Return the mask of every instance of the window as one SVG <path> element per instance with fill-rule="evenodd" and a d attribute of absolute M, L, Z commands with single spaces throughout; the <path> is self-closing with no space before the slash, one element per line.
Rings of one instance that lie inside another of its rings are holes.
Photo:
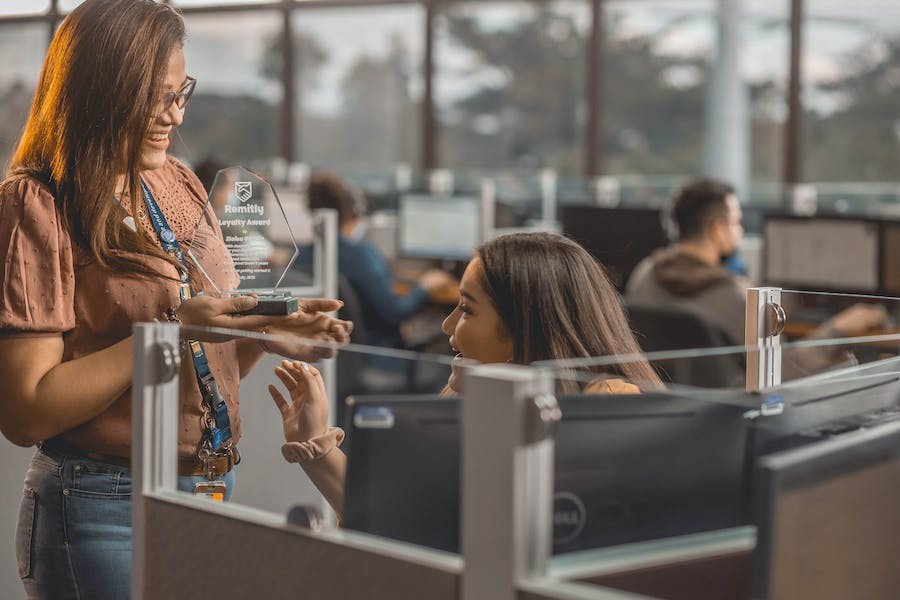
<path fill-rule="evenodd" d="M 314 166 L 340 170 L 349 175 L 375 170 L 391 171 L 397 163 L 415 162 L 419 152 L 420 106 L 423 89 L 421 59 L 423 52 L 424 10 L 416 5 L 297 10 L 293 13 L 294 47 L 296 51 L 298 119 L 296 139 L 301 160 Z"/>
<path fill-rule="evenodd" d="M 49 0 L 6 0 L 0 4 L 0 15 L 11 15 L 34 14 L 46 12 L 49 8 L 50 4 Z"/>
<path fill-rule="evenodd" d="M 818 183 L 820 200 L 830 198 L 838 203 L 869 199 L 900 199 L 895 184 L 879 185 L 875 182 L 897 181 L 897 158 L 900 154 L 900 5 L 894 0 L 861 0 L 851 3 L 828 0 L 808 0 L 806 11 L 803 65 L 804 142 L 805 150 L 804 177 L 811 182 L 859 182 L 863 185 L 837 186 Z"/>
<path fill-rule="evenodd" d="M 39 23 L 0 26 L 0 55 L 3 59 L 4 68 L 0 73 L 0 160 L 5 167 L 20 136 L 26 120 L 48 43 L 48 25 Z"/>
<path fill-rule="evenodd" d="M 586 39 L 590 28 L 590 10 L 587 2 L 572 0 L 547 2 L 492 2 L 464 3 L 448 6 L 439 16 L 436 23 L 435 54 L 436 69 L 435 93 L 440 132 L 439 163 L 453 169 L 528 169 L 553 168 L 565 173 L 577 172 L 580 168 Z"/>
<path fill-rule="evenodd" d="M 705 171 L 704 154 L 707 138 L 710 83 L 718 50 L 718 3 L 711 0 L 670 1 L 654 0 L 636 2 L 619 0 L 606 4 L 607 51 L 604 87 L 606 94 L 604 147 L 608 172 L 621 177 L 623 197 L 630 191 L 642 198 L 663 201 L 684 178 Z M 732 182 L 746 186 L 745 200 L 773 202 L 781 175 L 782 133 L 786 116 L 786 93 L 789 50 L 788 45 L 787 2 L 748 0 L 743 3 L 739 45 L 740 71 L 748 104 L 746 130 L 749 182 Z"/>
<path fill-rule="evenodd" d="M 279 154 L 279 107 L 283 94 L 280 78 L 267 69 L 266 43 L 278 37 L 282 29 L 280 15 L 273 11 L 204 15 L 185 15 L 188 38 L 185 45 L 186 71 L 198 79 L 198 84 L 179 132 L 179 139 L 172 149 L 173 154 L 195 163 L 212 158 L 228 164 L 247 164 Z"/>

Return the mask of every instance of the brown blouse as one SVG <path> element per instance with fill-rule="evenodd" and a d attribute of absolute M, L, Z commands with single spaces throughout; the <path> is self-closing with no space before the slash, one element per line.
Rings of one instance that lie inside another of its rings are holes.
<path fill-rule="evenodd" d="M 99 266 L 84 249 L 72 242 L 49 189 L 32 178 L 22 178 L 5 187 L 0 200 L 0 333 L 6 335 L 63 335 L 65 362 L 106 348 L 132 335 L 133 323 L 163 319 L 167 308 L 178 304 L 177 281 L 140 278 L 125 272 L 112 271 Z M 203 213 L 206 197 L 202 184 L 190 170 L 171 157 L 162 168 L 141 173 L 184 250 L 191 249 L 195 227 Z M 85 452 L 130 457 L 131 427 L 131 392 L 130 388 L 102 414 L 62 435 Z M 241 427 L 238 411 L 239 367 L 235 342 L 204 344 L 213 374 L 229 410 L 234 441 L 240 439 Z M 185 359 L 180 378 L 180 406 L 179 457 L 186 458 L 196 456 L 201 435 L 201 399 L 190 359 Z M 210 276 L 228 289 L 236 287 L 231 260 L 214 217 L 202 220 L 215 230 L 204 236 L 205 243 L 193 249 Z M 159 271 L 176 277 L 175 267 L 159 258 L 145 258 Z M 194 271 L 189 274 L 195 291 L 213 289 L 204 276 Z M 138 216 L 140 224 L 156 239 L 151 223 L 144 213 Z"/>

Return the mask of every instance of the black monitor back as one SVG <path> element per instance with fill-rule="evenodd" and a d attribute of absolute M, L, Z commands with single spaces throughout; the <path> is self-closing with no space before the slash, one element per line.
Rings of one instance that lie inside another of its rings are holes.
<path fill-rule="evenodd" d="M 750 431 L 749 460 L 754 461 L 757 457 L 788 449 L 806 445 L 838 433 L 893 419 L 900 414 L 900 372 L 876 373 L 874 369 L 865 375 L 823 379 L 808 383 L 799 382 L 770 390 L 763 394 L 768 398 L 762 403 L 772 405 L 781 403 L 783 407 L 779 414 L 759 415 Z"/>
<path fill-rule="evenodd" d="M 555 442 L 554 554 L 736 526 L 748 522 L 745 453 L 747 429 L 746 407 L 725 405 L 662 394 L 648 394 L 637 396 L 572 396 L 559 398 L 563 416 Z M 348 417 L 349 458 L 343 524 L 348 528 L 453 552 L 459 551 L 459 502 L 460 472 L 458 399 L 433 396 L 359 397 L 351 401 Z"/>
<path fill-rule="evenodd" d="M 666 246 L 668 241 L 663 222 L 663 213 L 662 209 L 640 208 L 610 208 L 580 205 L 566 205 L 561 207 L 561 220 L 563 233 L 583 246 L 604 265 L 617 288 L 623 289 L 631 273 L 640 261 L 651 254 L 656 249 Z"/>

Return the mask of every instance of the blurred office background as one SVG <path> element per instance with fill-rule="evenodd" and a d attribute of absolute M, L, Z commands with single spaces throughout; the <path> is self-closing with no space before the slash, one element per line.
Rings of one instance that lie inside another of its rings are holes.
<path fill-rule="evenodd" d="M 492 181 L 499 206 L 512 207 L 497 224 L 521 226 L 540 218 L 540 196 L 552 195 L 558 204 L 597 204 L 658 208 L 691 175 L 706 174 L 730 180 L 739 188 L 749 232 L 759 232 L 761 210 L 824 211 L 871 218 L 900 214 L 900 4 L 895 0 L 390 0 L 172 0 L 184 13 L 188 28 L 187 67 L 200 82 L 172 153 L 193 165 L 208 161 L 255 166 L 289 192 L 310 169 L 328 168 L 353 181 L 370 197 L 370 208 L 397 208 L 396 193 L 432 187 L 437 180 L 459 193 L 482 193 L 484 181 Z M 2 0 L 0 9 L 0 162 L 6 164 L 22 128 L 46 49 L 54 29 L 79 0 Z M 0 553 L 0 596 L 13 599 L 22 595 L 11 554 L 20 478 L 31 451 L 4 445 L 0 470 L 0 535 L 8 551 Z"/>
<path fill-rule="evenodd" d="M 174 153 L 194 164 L 212 156 L 228 163 L 258 163 L 272 158 L 332 169 L 377 193 L 408 177 L 417 182 L 433 169 L 451 169 L 458 188 L 487 176 L 515 176 L 553 169 L 561 198 L 590 193 L 599 176 L 624 199 L 661 200 L 689 174 L 708 173 L 735 181 L 748 205 L 780 205 L 795 183 L 811 184 L 820 201 L 844 211 L 868 204 L 892 204 L 900 197 L 896 173 L 900 127 L 900 5 L 890 0 L 725 0 L 371 1 L 367 0 L 253 1 L 171 0 L 185 13 L 189 35 L 186 50 L 189 70 L 200 82 Z M 8 0 L 0 4 L 0 159 L 6 161 L 20 130 L 51 32 L 78 0 Z"/>

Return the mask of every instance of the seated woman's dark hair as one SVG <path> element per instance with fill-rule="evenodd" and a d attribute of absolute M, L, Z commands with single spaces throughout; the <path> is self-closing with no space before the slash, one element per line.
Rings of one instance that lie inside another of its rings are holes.
<path fill-rule="evenodd" d="M 476 252 L 481 261 L 482 284 L 514 345 L 513 363 L 524 364 L 540 361 L 620 355 L 639 355 L 641 350 L 629 326 L 620 298 L 600 264 L 580 245 L 568 238 L 552 233 L 515 233 L 501 236 L 482 245 Z M 662 388 L 662 383 L 650 364 L 642 359 L 623 363 L 604 372 L 624 376 L 645 390 Z"/>
<path fill-rule="evenodd" d="M 326 209 L 332 209 L 338 212 L 340 222 L 345 222 L 350 219 L 361 217 L 365 212 L 365 201 L 363 196 L 336 174 L 328 171 L 321 171 L 310 174 L 307 188 L 308 206 L 309 210 Z"/>

